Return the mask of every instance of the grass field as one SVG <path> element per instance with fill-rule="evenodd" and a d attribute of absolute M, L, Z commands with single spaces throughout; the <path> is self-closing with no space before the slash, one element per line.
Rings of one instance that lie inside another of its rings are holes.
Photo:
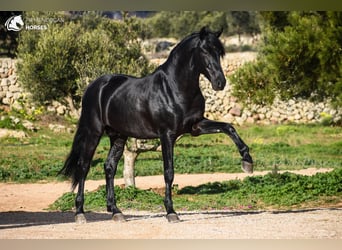
<path fill-rule="evenodd" d="M 276 126 L 261 126 L 235 127 L 243 139 L 248 144 L 255 162 L 255 171 L 270 170 L 276 168 L 282 170 L 292 170 L 312 167 L 321 168 L 342 168 L 342 127 L 328 127 L 316 125 L 278 125 Z M 56 174 L 61 169 L 72 144 L 73 134 L 67 133 L 54 133 L 43 126 L 38 132 L 29 132 L 28 138 L 20 139 L 7 138 L 0 140 L 0 181 L 29 182 L 57 179 Z M 185 135 L 177 143 L 175 149 L 175 173 L 183 173 L 241 172 L 240 165 L 241 160 L 237 149 L 228 136 L 221 134 L 194 137 Z M 137 176 L 162 174 L 162 159 L 161 152 L 147 152 L 139 155 L 135 170 Z M 101 141 L 94 156 L 91 170 L 88 176 L 89 179 L 99 179 L 104 178 L 103 167 L 109 148 L 109 140 L 105 136 Z M 117 177 L 122 176 L 123 164 L 121 160 L 118 170 Z"/>
<path fill-rule="evenodd" d="M 295 175 L 290 173 L 278 174 L 271 173 L 265 176 L 248 177 L 242 181 L 236 180 L 224 182 L 209 183 L 196 187 L 186 187 L 180 190 L 174 189 L 174 203 L 177 210 L 239 209 L 246 210 L 253 209 L 325 206 L 342 202 L 342 127 L 329 127 L 318 125 L 275 125 L 273 126 L 257 126 L 235 127 L 243 139 L 248 144 L 255 162 L 255 171 L 270 170 L 291 170 L 307 168 L 334 168 L 333 172 L 322 174 L 317 174 L 311 177 Z M 56 177 L 57 173 L 62 167 L 65 159 L 71 147 L 73 134 L 67 133 L 54 133 L 44 126 L 37 132 L 28 132 L 29 137 L 22 139 L 5 138 L 0 140 L 0 182 L 33 182 L 43 180 L 63 180 L 62 177 Z M 177 143 L 175 149 L 175 173 L 190 173 L 241 172 L 241 160 L 237 150 L 229 137 L 222 134 L 200 136 L 195 138 L 188 135 L 183 136 Z M 160 191 L 115 187 L 119 207 L 129 209 L 163 211 L 163 196 Z M 147 152 L 139 155 L 136 165 L 135 170 L 137 176 L 162 174 L 162 161 L 161 152 Z M 104 179 L 103 167 L 109 148 L 109 140 L 105 136 L 101 141 L 94 156 L 88 179 Z M 97 210 L 103 210 L 105 206 L 105 187 L 86 194 L 86 209 Z M 74 193 L 66 193 L 50 207 L 54 210 L 70 210 L 74 207 Z M 117 177 L 122 177 L 123 163 L 121 159 L 118 170 Z"/>

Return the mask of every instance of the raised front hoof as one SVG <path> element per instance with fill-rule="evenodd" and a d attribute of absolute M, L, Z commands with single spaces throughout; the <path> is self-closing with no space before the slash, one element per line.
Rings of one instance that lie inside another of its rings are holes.
<path fill-rule="evenodd" d="M 123 214 L 121 213 L 115 213 L 114 215 L 113 213 L 112 219 L 113 221 L 118 222 L 126 222 L 126 220 Z"/>
<path fill-rule="evenodd" d="M 251 173 L 249 174 L 253 173 L 253 163 L 250 163 L 246 161 L 242 161 L 242 170 L 246 173 Z"/>
<path fill-rule="evenodd" d="M 75 216 L 75 220 L 76 224 L 86 224 L 87 222 L 86 218 L 85 218 L 84 214 L 76 214 Z"/>
<path fill-rule="evenodd" d="M 180 222 L 180 220 L 177 214 L 175 213 L 169 213 L 171 214 L 167 214 L 166 217 L 168 221 L 168 222 L 172 223 L 176 223 Z"/>

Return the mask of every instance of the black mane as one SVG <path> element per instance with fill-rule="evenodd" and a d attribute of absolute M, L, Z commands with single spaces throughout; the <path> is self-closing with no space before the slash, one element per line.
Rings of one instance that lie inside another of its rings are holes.
<path fill-rule="evenodd" d="M 198 47 L 201 40 L 200 35 L 201 31 L 199 32 L 195 32 L 187 36 L 183 39 L 174 47 L 170 53 L 169 57 L 172 57 L 178 50 L 182 50 L 186 48 L 190 51 L 192 50 L 190 49 L 196 48 Z M 216 33 L 208 30 L 206 30 L 206 35 L 204 38 L 203 42 L 207 42 L 207 43 L 215 48 L 219 53 L 222 58 L 225 54 L 225 50 L 223 45 L 216 35 Z"/>

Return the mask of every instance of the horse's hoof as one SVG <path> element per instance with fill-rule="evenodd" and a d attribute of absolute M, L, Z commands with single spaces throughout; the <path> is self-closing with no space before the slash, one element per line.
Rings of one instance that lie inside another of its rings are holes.
<path fill-rule="evenodd" d="M 123 214 L 121 213 L 115 213 L 114 215 L 113 213 L 112 219 L 113 221 L 118 222 L 126 222 L 126 220 Z"/>
<path fill-rule="evenodd" d="M 246 173 L 251 173 L 249 174 L 253 173 L 253 163 L 250 163 L 246 161 L 242 161 L 242 170 Z"/>
<path fill-rule="evenodd" d="M 87 221 L 84 215 L 85 214 L 78 214 L 76 215 L 75 216 L 75 220 L 76 224 L 83 224 L 87 223 Z"/>
<path fill-rule="evenodd" d="M 171 214 L 167 214 L 166 217 L 168 221 L 168 222 L 172 223 L 176 223 L 181 221 L 180 220 L 177 214 L 175 213 L 169 213 Z"/>

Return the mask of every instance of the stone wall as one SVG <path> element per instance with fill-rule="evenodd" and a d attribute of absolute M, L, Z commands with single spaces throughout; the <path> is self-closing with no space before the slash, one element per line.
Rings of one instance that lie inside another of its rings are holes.
<path fill-rule="evenodd" d="M 342 110 L 335 110 L 327 101 L 315 103 L 302 99 L 292 99 L 288 101 L 283 101 L 276 99 L 273 104 L 269 106 L 251 105 L 247 107 L 244 107 L 239 100 L 231 95 L 231 87 L 228 80 L 226 88 L 222 91 L 217 92 L 212 90 L 210 82 L 203 77 L 201 80 L 201 86 L 206 102 L 206 116 L 211 119 L 219 120 L 235 124 L 241 125 L 245 123 L 271 124 L 284 123 L 318 123 L 324 120 L 328 121 L 329 120 L 335 123 L 342 123 Z M 245 52 L 243 53 L 233 53 L 227 54 L 222 62 L 222 66 L 226 75 L 230 75 L 238 68 L 247 62 L 255 60 L 257 54 L 253 52 Z"/>
<path fill-rule="evenodd" d="M 23 94 L 23 90 L 20 86 L 20 85 L 18 81 L 16 64 L 17 60 L 6 58 L 0 58 L 0 104 L 9 105 L 7 106 L 12 106 L 17 104 L 19 99 L 22 98 Z"/>
<path fill-rule="evenodd" d="M 206 112 L 205 116 L 210 119 L 219 120 L 235 124 L 241 125 L 246 123 L 251 124 L 262 124 L 297 123 L 301 123 L 305 124 L 310 123 L 320 123 L 324 121 L 328 122 L 341 123 L 342 119 L 342 111 L 334 109 L 329 103 L 324 102 L 314 103 L 306 100 L 298 99 L 292 99 L 286 102 L 276 99 L 271 106 L 250 105 L 249 107 L 245 107 L 240 103 L 238 99 L 230 95 L 231 87 L 227 86 L 224 91 L 219 92 L 215 92 L 210 88 L 210 84 L 206 79 L 201 82 L 204 96 L 206 100 Z"/>
<path fill-rule="evenodd" d="M 203 77 L 201 77 L 201 86 L 206 102 L 206 117 L 231 123 L 241 125 L 247 123 L 269 124 L 284 123 L 290 122 L 295 123 L 316 123 L 328 118 L 337 123 L 342 121 L 342 110 L 333 109 L 328 102 L 313 103 L 306 100 L 294 99 L 284 102 L 276 99 L 272 106 L 264 106 L 252 105 L 248 107 L 244 107 L 239 100 L 231 95 L 231 87 L 228 81 L 226 88 L 222 91 L 217 92 L 213 90 L 210 83 Z M 30 93 L 25 93 L 21 87 L 17 77 L 16 60 L 0 58 L 0 105 L 5 105 L 11 108 L 22 109 L 21 103 L 25 102 L 26 108 L 30 109 L 34 108 L 32 102 L 28 101 L 27 97 Z M 223 69 L 226 75 L 232 74 L 235 70 L 246 62 L 250 61 L 255 59 L 256 53 L 248 52 L 242 53 L 233 53 L 227 54 L 222 62 Z M 65 115 L 69 114 L 69 110 L 67 106 L 54 101 L 46 110 L 61 115 Z M 158 59 L 158 64 L 162 63 L 164 59 Z"/>
<path fill-rule="evenodd" d="M 18 78 L 16 65 L 17 61 L 16 59 L 4 58 L 0 58 L 0 105 L 5 105 L 11 108 L 19 110 L 25 108 L 28 110 L 32 110 L 35 109 L 35 105 L 33 103 L 30 99 L 30 93 L 24 91 L 24 89 L 20 86 L 20 82 Z M 47 108 L 47 110 L 58 115 L 67 115 L 69 111 L 66 106 L 54 100 Z M 22 107 L 24 103 L 25 107 Z"/>

